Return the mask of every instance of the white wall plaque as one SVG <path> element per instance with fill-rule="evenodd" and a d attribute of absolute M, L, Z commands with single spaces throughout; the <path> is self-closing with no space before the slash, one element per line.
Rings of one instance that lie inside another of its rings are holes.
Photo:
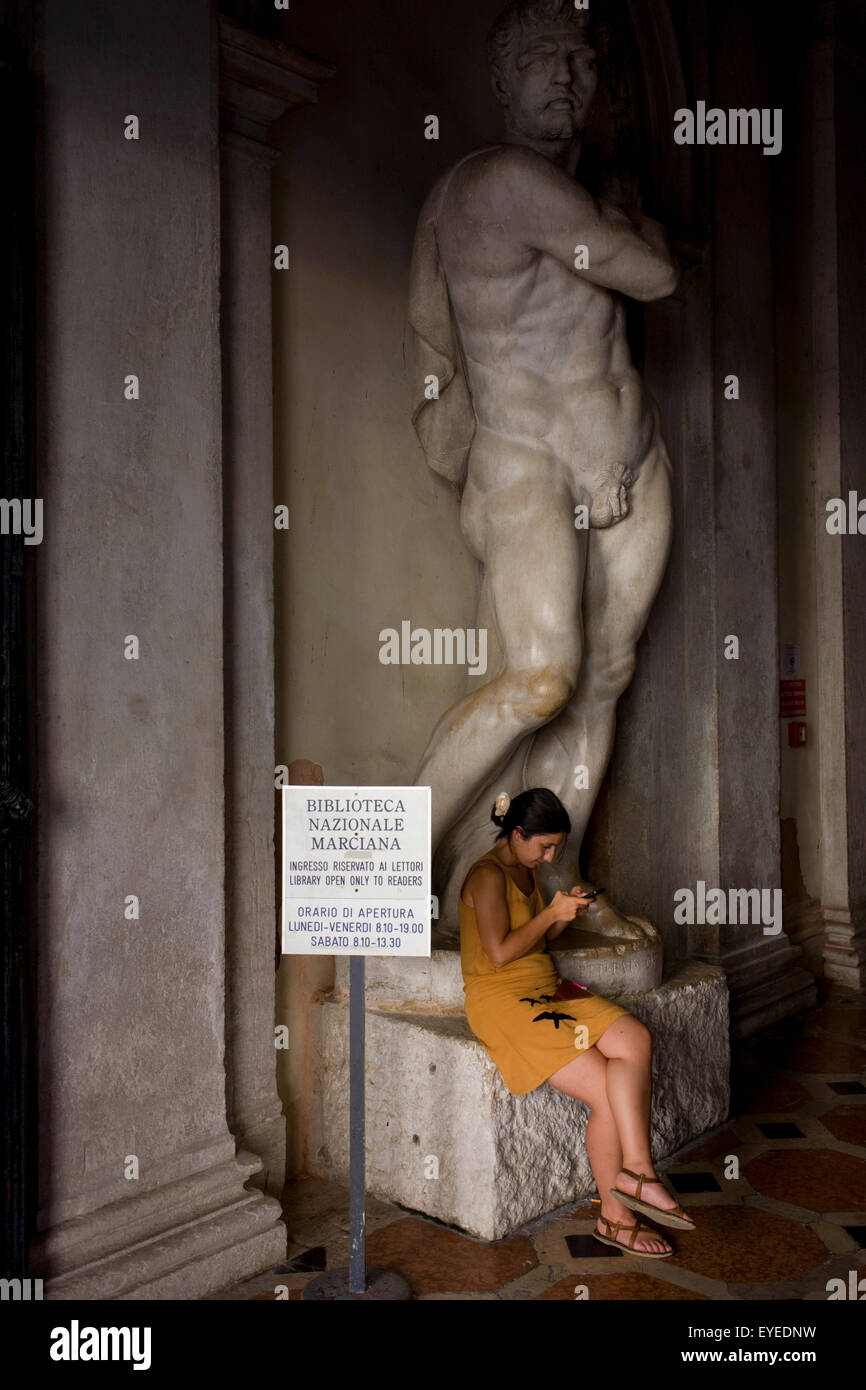
<path fill-rule="evenodd" d="M 431 848 L 430 787 L 330 787 L 305 785 L 283 787 L 281 939 L 283 954 L 431 956 L 431 916 L 430 877 Z"/>

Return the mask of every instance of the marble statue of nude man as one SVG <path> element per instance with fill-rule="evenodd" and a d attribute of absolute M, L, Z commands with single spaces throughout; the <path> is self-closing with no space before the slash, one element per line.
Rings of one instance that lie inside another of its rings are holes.
<path fill-rule="evenodd" d="M 662 227 L 641 213 L 591 196 L 575 179 L 581 138 L 598 82 L 586 12 L 567 0 L 516 0 L 500 16 L 488 39 L 494 90 L 505 112 L 505 142 L 465 156 L 439 179 L 421 211 L 413 256 L 409 315 L 416 346 L 415 425 L 431 467 L 457 485 L 464 539 L 484 567 L 478 621 L 498 642 L 500 660 L 484 687 L 474 687 L 444 714 L 431 736 L 414 781 L 432 788 L 434 887 L 454 897 L 466 867 L 488 848 L 490 808 L 497 792 L 547 786 L 563 801 L 573 824 L 566 855 L 550 881 L 556 886 L 587 885 L 579 870 L 579 847 L 613 748 L 616 704 L 634 673 L 635 650 L 666 568 L 672 532 L 671 469 L 655 405 L 630 359 L 622 295 L 646 302 L 672 294 L 679 278 Z M 587 915 L 587 926 L 604 934 L 636 937 L 640 930 L 601 895 Z"/>

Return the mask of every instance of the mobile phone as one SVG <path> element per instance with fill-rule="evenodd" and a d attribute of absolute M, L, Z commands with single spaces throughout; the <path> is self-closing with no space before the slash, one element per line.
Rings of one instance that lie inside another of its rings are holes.
<path fill-rule="evenodd" d="M 596 889 L 583 894 L 584 898 L 593 899 L 606 890 L 602 887 Z"/>

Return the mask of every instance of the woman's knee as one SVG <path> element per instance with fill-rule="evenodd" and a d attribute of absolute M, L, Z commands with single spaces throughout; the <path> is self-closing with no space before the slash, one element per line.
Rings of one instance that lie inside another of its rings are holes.
<path fill-rule="evenodd" d="M 651 1058 L 653 1041 L 651 1031 L 639 1020 L 633 1017 L 629 1040 L 633 1056 L 639 1056 L 648 1060 Z"/>
<path fill-rule="evenodd" d="M 638 1019 L 631 1014 L 617 1020 L 599 1041 L 598 1047 L 608 1059 L 619 1058 L 630 1060 L 650 1060 L 652 1053 L 652 1035 L 649 1029 Z"/>

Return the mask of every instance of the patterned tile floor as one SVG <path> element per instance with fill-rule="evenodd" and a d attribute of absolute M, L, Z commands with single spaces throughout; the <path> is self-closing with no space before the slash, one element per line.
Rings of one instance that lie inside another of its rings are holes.
<path fill-rule="evenodd" d="M 584 1285 L 591 1300 L 827 1300 L 827 1280 L 866 1277 L 866 994 L 818 982 L 820 1006 L 732 1046 L 731 1119 L 658 1164 L 699 1226 L 687 1233 L 661 1227 L 678 1253 L 667 1261 L 651 1261 L 615 1252 L 591 1239 L 594 1222 L 589 1198 L 536 1219 L 508 1238 L 488 1243 L 369 1195 L 366 1210 L 366 1264 L 402 1273 L 418 1300 L 574 1300 L 576 1285 Z M 268 1300 L 301 1298 L 301 1289 L 319 1271 L 348 1265 L 348 1191 L 341 1186 L 305 1176 L 289 1182 L 284 1195 L 284 1214 L 290 1237 L 284 1264 L 210 1296 L 213 1300 Z M 725 1176 L 732 1154 L 738 1162 L 739 1178 Z"/>

